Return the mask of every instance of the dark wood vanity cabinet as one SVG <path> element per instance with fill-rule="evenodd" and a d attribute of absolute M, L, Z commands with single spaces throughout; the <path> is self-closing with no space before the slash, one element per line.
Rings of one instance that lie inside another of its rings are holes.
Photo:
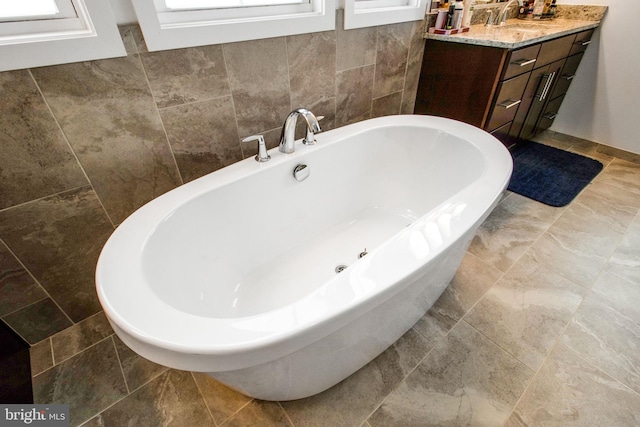
<path fill-rule="evenodd" d="M 513 50 L 469 44 L 447 42 L 428 39 L 425 43 L 425 51 L 414 113 L 448 117 L 472 124 L 490 132 L 509 147 L 520 140 L 528 140 L 551 125 L 558 111 L 594 30 L 587 30 Z"/>

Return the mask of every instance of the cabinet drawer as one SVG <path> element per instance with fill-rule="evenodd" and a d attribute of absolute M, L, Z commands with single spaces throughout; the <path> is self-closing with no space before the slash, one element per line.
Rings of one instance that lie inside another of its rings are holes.
<path fill-rule="evenodd" d="M 570 56 L 566 61 L 563 67 L 559 77 L 557 78 L 557 82 L 550 99 L 554 99 L 561 95 L 563 95 L 567 92 L 572 81 L 576 74 L 577 69 L 584 54 L 579 52 L 577 55 Z"/>
<path fill-rule="evenodd" d="M 529 78 L 529 74 L 524 74 L 505 81 L 501 83 L 494 107 L 490 118 L 485 128 L 490 132 L 503 125 L 513 120 L 519 105 L 522 101 L 522 96 Z"/>
<path fill-rule="evenodd" d="M 560 97 L 550 101 L 540 119 L 540 123 L 538 125 L 538 131 L 544 130 L 550 127 L 552 124 L 561 106 L 564 96 Z"/>
<path fill-rule="evenodd" d="M 568 56 L 577 35 L 573 34 L 571 35 L 548 41 L 543 43 L 537 58 L 536 68 L 546 65 L 566 57 Z"/>
<path fill-rule="evenodd" d="M 588 46 L 591 42 L 591 38 L 593 34 L 594 30 L 585 31 L 577 34 L 570 51 L 570 56 L 586 50 Z"/>
<path fill-rule="evenodd" d="M 503 79 L 505 80 L 532 70 L 535 66 L 540 48 L 540 44 L 536 44 L 522 49 L 511 52 L 510 55 Z"/>

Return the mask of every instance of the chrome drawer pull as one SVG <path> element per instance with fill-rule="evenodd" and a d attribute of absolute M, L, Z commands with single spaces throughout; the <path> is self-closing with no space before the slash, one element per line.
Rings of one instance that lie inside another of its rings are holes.
<path fill-rule="evenodd" d="M 522 102 L 522 100 L 512 101 L 514 100 L 509 99 L 507 100 L 506 100 L 501 103 L 497 104 L 497 105 L 502 107 L 506 109 L 509 109 L 515 106 L 516 106 Z"/>
<path fill-rule="evenodd" d="M 544 86 L 543 90 L 540 96 L 539 97 L 539 101 L 544 101 L 552 85 L 552 83 L 555 77 L 556 72 L 555 71 L 550 74 L 546 74 L 544 75 L 547 79 Z"/>
<path fill-rule="evenodd" d="M 571 75 L 563 75 L 560 77 L 566 80 L 570 80 L 569 81 L 573 79 L 575 76 L 575 74 Z"/>
<path fill-rule="evenodd" d="M 525 58 L 514 61 L 512 61 L 511 64 L 518 65 L 521 67 L 522 67 L 535 63 L 537 59 L 536 58 L 532 59 L 523 59 Z"/>
<path fill-rule="evenodd" d="M 579 42 L 577 43 L 583 45 L 581 46 L 586 46 L 590 44 L 591 42 L 591 40 L 587 40 L 589 41 L 585 41 L 581 43 Z"/>
<path fill-rule="evenodd" d="M 554 120 L 556 118 L 557 114 L 558 113 L 548 113 L 544 115 L 544 119 L 545 118 L 549 120 Z"/>

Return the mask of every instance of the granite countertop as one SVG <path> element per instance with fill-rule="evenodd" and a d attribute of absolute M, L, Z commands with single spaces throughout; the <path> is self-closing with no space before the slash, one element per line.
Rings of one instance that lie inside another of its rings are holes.
<path fill-rule="evenodd" d="M 598 27 L 606 12 L 608 6 L 558 5 L 557 18 L 549 21 L 541 20 L 528 20 L 508 19 L 504 26 L 495 26 L 487 27 L 483 24 L 471 25 L 468 32 L 451 35 L 436 34 L 425 32 L 424 37 L 428 39 L 501 48 L 515 49 L 578 32 Z M 485 22 L 484 16 L 477 16 Z"/>

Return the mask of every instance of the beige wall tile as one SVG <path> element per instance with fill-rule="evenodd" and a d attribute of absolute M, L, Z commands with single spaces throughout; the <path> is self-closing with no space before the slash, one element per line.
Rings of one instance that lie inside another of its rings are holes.
<path fill-rule="evenodd" d="M 231 94 L 221 45 L 206 46 L 155 52 L 142 53 L 141 57 L 148 77 L 152 93 L 158 107 L 165 107 L 206 100 Z"/>
<path fill-rule="evenodd" d="M 94 278 L 96 262 L 102 247 L 113 230 L 93 190 L 89 187 L 82 188 L 31 202 L 0 212 L 0 235 L 7 245 L 72 320 L 79 321 L 102 310 L 96 295 Z"/>
<path fill-rule="evenodd" d="M 239 134 L 243 137 L 279 127 L 292 108 L 290 98 L 288 72 L 286 39 L 283 37 L 228 44 L 224 45 L 224 50 L 234 102 Z"/>
<path fill-rule="evenodd" d="M 379 117 L 391 115 L 395 115 L 400 114 L 400 110 L 402 101 L 402 92 L 398 92 L 378 98 L 374 99 L 372 105 L 372 117 Z"/>
<path fill-rule="evenodd" d="M 315 104 L 324 99 L 334 98 L 335 94 L 336 68 L 336 35 L 334 31 L 291 36 L 287 37 L 287 48 L 292 108 L 305 107 Z M 333 112 L 313 111 L 318 115 L 325 115 Z"/>
<path fill-rule="evenodd" d="M 404 89 L 409 50 L 413 34 L 413 23 L 407 23 L 395 24 L 378 27 L 378 37 L 375 76 L 373 94 L 375 98 L 381 97 Z"/>
<path fill-rule="evenodd" d="M 348 30 L 343 30 L 343 11 L 338 9 L 336 31 L 337 41 L 337 71 L 342 71 L 363 66 L 375 64 L 376 58 L 377 33 L 376 27 L 372 27 Z"/>
<path fill-rule="evenodd" d="M 87 180 L 72 153 L 52 115 L 27 70 L 0 73 L 0 91 L 2 98 L 0 105 L 0 209 L 87 184 Z"/>
<path fill-rule="evenodd" d="M 370 117 L 371 114 L 374 66 L 366 66 L 343 71 L 338 73 L 337 78 L 336 103 L 336 126 L 338 127 L 359 121 L 364 117 Z"/>
<path fill-rule="evenodd" d="M 160 113 L 183 180 L 187 182 L 243 159 L 242 155 L 231 96 L 226 96 L 206 101 L 162 109 Z"/>
<path fill-rule="evenodd" d="M 145 203 L 180 184 L 176 166 L 172 155 L 139 58 L 134 55 L 128 57 L 50 67 L 32 70 L 36 79 L 90 180 L 113 222 L 117 224 Z"/>

